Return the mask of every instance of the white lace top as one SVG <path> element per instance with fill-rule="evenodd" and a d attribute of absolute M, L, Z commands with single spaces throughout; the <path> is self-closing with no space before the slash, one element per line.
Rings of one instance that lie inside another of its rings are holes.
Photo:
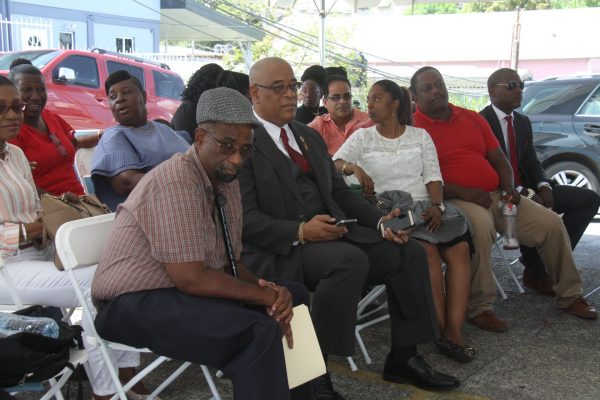
<path fill-rule="evenodd" d="M 399 138 L 393 139 L 386 138 L 379 134 L 375 126 L 367 128 L 360 129 L 347 139 L 340 149 L 333 156 L 334 160 L 341 159 L 361 166 L 373 180 L 376 192 L 380 193 L 389 190 L 400 190 L 408 192 L 412 195 L 414 201 L 428 200 L 429 196 L 425 184 L 434 181 L 442 181 L 436 149 L 430 136 L 424 129 L 407 126 L 405 132 Z"/>

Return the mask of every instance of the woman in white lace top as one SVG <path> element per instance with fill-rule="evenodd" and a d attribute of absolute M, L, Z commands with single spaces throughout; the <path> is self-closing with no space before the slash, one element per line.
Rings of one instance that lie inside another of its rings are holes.
<path fill-rule="evenodd" d="M 409 91 L 388 80 L 383 80 L 375 83 L 370 89 L 367 100 L 369 116 L 376 126 L 358 130 L 347 140 L 333 157 L 337 170 L 344 175 L 355 175 L 362 187 L 365 195 L 399 190 L 408 193 L 412 196 L 418 216 L 422 223 L 410 234 L 422 243 L 426 250 L 437 319 L 442 336 L 436 343 L 445 354 L 459 361 L 468 362 L 473 358 L 474 350 L 465 344 L 461 333 L 467 307 L 470 282 L 469 236 L 463 221 L 462 230 L 446 229 L 459 217 L 466 221 L 458 210 L 443 202 L 442 178 L 435 147 L 428 133 L 423 129 L 410 126 L 412 113 Z M 443 260 L 447 266 L 445 283 L 441 266 Z"/>

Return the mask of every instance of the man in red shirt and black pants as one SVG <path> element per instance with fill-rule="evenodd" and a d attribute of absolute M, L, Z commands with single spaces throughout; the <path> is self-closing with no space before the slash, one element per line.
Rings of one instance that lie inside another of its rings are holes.
<path fill-rule="evenodd" d="M 472 280 L 467 318 L 472 323 L 482 329 L 493 331 L 503 331 L 509 327 L 493 313 L 492 304 L 495 299 L 495 287 L 490 262 L 491 249 L 496 237 L 496 231 L 504 232 L 504 222 L 499 205 L 500 200 L 518 204 L 518 215 L 516 221 L 517 235 L 521 244 L 536 248 L 554 282 L 557 306 L 582 318 L 597 319 L 597 312 L 593 305 L 582 297 L 581 279 L 574 262 L 568 235 L 560 218 L 557 214 L 520 195 L 514 186 L 512 169 L 486 120 L 477 113 L 448 103 L 448 94 L 442 75 L 434 67 L 422 67 L 411 78 L 411 91 L 418 108 L 414 116 L 414 125 L 428 130 L 435 144 L 444 181 L 444 197 L 464 210 L 472 224 L 475 252 L 472 258 Z"/>

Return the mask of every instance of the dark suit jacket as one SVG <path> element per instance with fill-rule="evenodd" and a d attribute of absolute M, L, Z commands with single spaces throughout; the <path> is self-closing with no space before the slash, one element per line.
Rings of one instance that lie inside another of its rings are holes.
<path fill-rule="evenodd" d="M 538 159 L 533 145 L 532 126 L 528 117 L 517 112 L 513 112 L 513 126 L 515 130 L 519 172 L 522 182 L 522 186 L 535 189 L 537 190 L 537 184 L 544 181 L 550 183 L 545 174 L 541 164 Z M 504 153 L 507 154 L 507 144 L 505 143 L 499 119 L 492 106 L 489 105 L 479 112 L 489 123 L 494 134 L 498 140 Z"/>
<path fill-rule="evenodd" d="M 293 177 L 287 158 L 277 147 L 264 128 L 259 128 L 254 131 L 256 150 L 252 158 L 248 160 L 242 168 L 238 177 L 240 184 L 244 214 L 243 235 L 244 249 L 242 260 L 258 277 L 292 279 L 303 282 L 300 248 L 294 245 L 300 222 L 309 220 L 308 216 L 303 215 L 303 199 Z M 374 243 L 383 239 L 375 228 L 384 213 L 372 205 L 361 196 L 351 191 L 337 172 L 327 150 L 327 146 L 319 134 L 311 128 L 293 121 L 289 125 L 295 136 L 296 140 L 309 162 L 322 196 L 325 210 L 336 219 L 357 218 L 358 224 L 349 224 L 347 238 L 360 243 Z"/>

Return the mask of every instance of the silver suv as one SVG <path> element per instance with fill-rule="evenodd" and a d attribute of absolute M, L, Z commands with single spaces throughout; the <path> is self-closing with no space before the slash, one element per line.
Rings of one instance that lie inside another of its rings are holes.
<path fill-rule="evenodd" d="M 534 142 L 538 156 L 548 176 L 559 184 L 563 184 L 589 188 L 600 194 L 600 75 L 554 78 L 527 83 L 523 95 L 522 105 L 518 111 L 528 116 L 532 122 Z"/>

